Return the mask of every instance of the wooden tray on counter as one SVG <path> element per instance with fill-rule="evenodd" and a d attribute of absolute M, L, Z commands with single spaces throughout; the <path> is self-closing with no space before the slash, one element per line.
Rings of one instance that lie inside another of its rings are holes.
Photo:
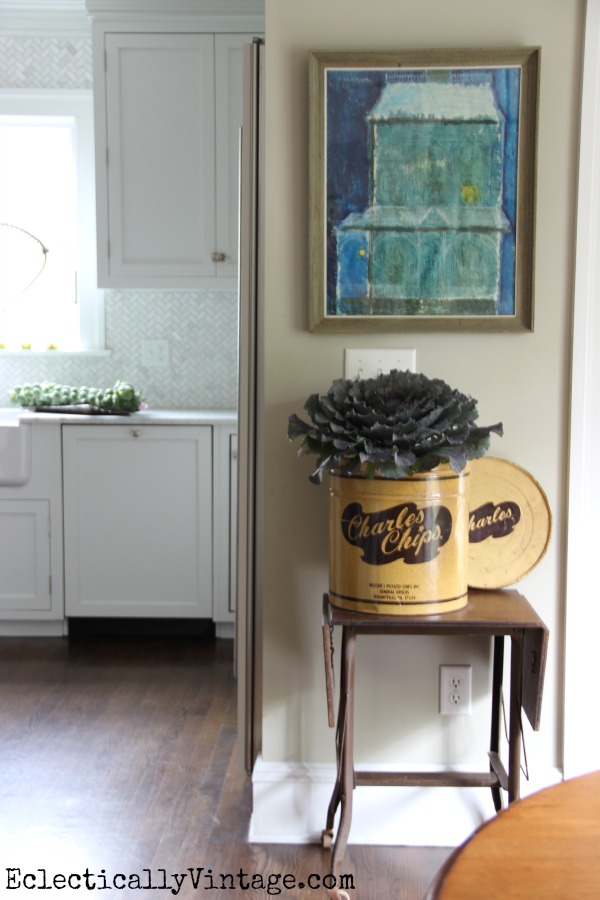
<path fill-rule="evenodd" d="M 86 415 L 121 416 L 128 416 L 132 414 L 128 411 L 122 411 L 106 410 L 87 404 L 78 404 L 74 405 L 54 406 L 47 406 L 25 407 L 27 409 L 31 409 L 36 412 L 43 413 Z"/>

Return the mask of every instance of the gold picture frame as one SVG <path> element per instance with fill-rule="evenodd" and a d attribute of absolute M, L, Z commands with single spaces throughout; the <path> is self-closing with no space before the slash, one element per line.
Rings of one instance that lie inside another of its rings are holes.
<path fill-rule="evenodd" d="M 311 331 L 348 332 L 474 331 L 509 332 L 533 330 L 535 198 L 540 47 L 525 48 L 380 52 L 310 51 L 309 56 L 309 327 Z"/>

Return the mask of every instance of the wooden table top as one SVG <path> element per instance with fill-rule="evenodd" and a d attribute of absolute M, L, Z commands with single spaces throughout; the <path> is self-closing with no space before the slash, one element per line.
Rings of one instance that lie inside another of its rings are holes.
<path fill-rule="evenodd" d="M 523 595 L 513 589 L 501 589 L 497 590 L 469 590 L 467 605 L 460 610 L 436 615 L 406 616 L 397 616 L 356 612 L 337 607 L 333 599 L 329 598 L 331 620 L 334 625 L 349 626 L 363 633 L 389 632 L 395 630 L 405 633 L 420 632 L 434 633 L 438 631 L 443 634 L 453 630 L 464 632 L 471 628 L 474 634 L 480 633 L 487 634 L 497 631 L 504 633 L 511 629 L 532 628 L 545 628 L 544 623 Z"/>
<path fill-rule="evenodd" d="M 513 589 L 471 590 L 468 594 L 468 603 L 463 609 L 441 615 L 419 616 L 389 616 L 369 614 L 341 609 L 332 604 L 328 595 L 324 595 L 324 620 L 334 626 L 349 628 L 357 634 L 390 634 L 486 636 L 524 634 L 523 665 L 522 705 L 533 728 L 538 731 L 540 723 L 542 694 L 548 639 L 548 629 L 537 613 L 522 594 Z"/>
<path fill-rule="evenodd" d="M 516 898 L 541 898 L 547 900 L 597 900 L 600 896 L 600 771 L 561 783 L 515 803 L 486 824 L 452 856 L 428 894 L 428 900 L 512 900 Z"/>

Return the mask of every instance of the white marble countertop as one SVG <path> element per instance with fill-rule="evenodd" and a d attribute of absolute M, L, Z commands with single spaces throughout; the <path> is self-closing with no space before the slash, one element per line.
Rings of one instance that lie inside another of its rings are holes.
<path fill-rule="evenodd" d="M 233 410 L 153 409 L 142 410 L 128 415 L 91 415 L 62 412 L 52 413 L 35 411 L 20 407 L 0 408 L 0 419 L 16 419 L 22 424 L 36 422 L 51 424 L 91 424 L 96 425 L 107 424 L 190 425 L 231 425 L 237 422 L 237 413 Z"/>

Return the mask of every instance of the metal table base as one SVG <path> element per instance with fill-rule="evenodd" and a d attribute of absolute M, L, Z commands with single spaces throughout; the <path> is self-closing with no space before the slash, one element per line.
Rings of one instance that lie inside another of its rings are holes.
<path fill-rule="evenodd" d="M 507 792 L 509 804 L 520 796 L 521 710 L 525 712 L 533 728 L 539 730 L 543 684 L 548 637 L 548 629 L 524 597 L 515 590 L 479 591 L 470 591 L 465 609 L 443 615 L 399 617 L 357 613 L 336 608 L 324 594 L 323 636 L 329 725 L 336 728 L 336 748 L 337 774 L 322 835 L 323 847 L 333 847 L 331 873 L 337 880 L 351 829 L 353 792 L 356 786 L 477 786 L 491 789 L 495 810 L 502 810 L 502 791 Z M 384 635 L 488 636 L 493 638 L 493 667 L 489 753 L 489 772 L 404 772 L 356 771 L 354 767 L 354 706 L 357 635 Z M 508 764 L 506 769 L 500 757 L 504 644 L 507 636 L 511 641 Z M 336 722 L 334 707 L 333 633 L 336 627 L 342 627 L 339 702 Z M 340 818 L 334 842 L 334 819 L 339 806 Z M 345 892 L 333 889 L 330 896 L 344 900 Z"/>

